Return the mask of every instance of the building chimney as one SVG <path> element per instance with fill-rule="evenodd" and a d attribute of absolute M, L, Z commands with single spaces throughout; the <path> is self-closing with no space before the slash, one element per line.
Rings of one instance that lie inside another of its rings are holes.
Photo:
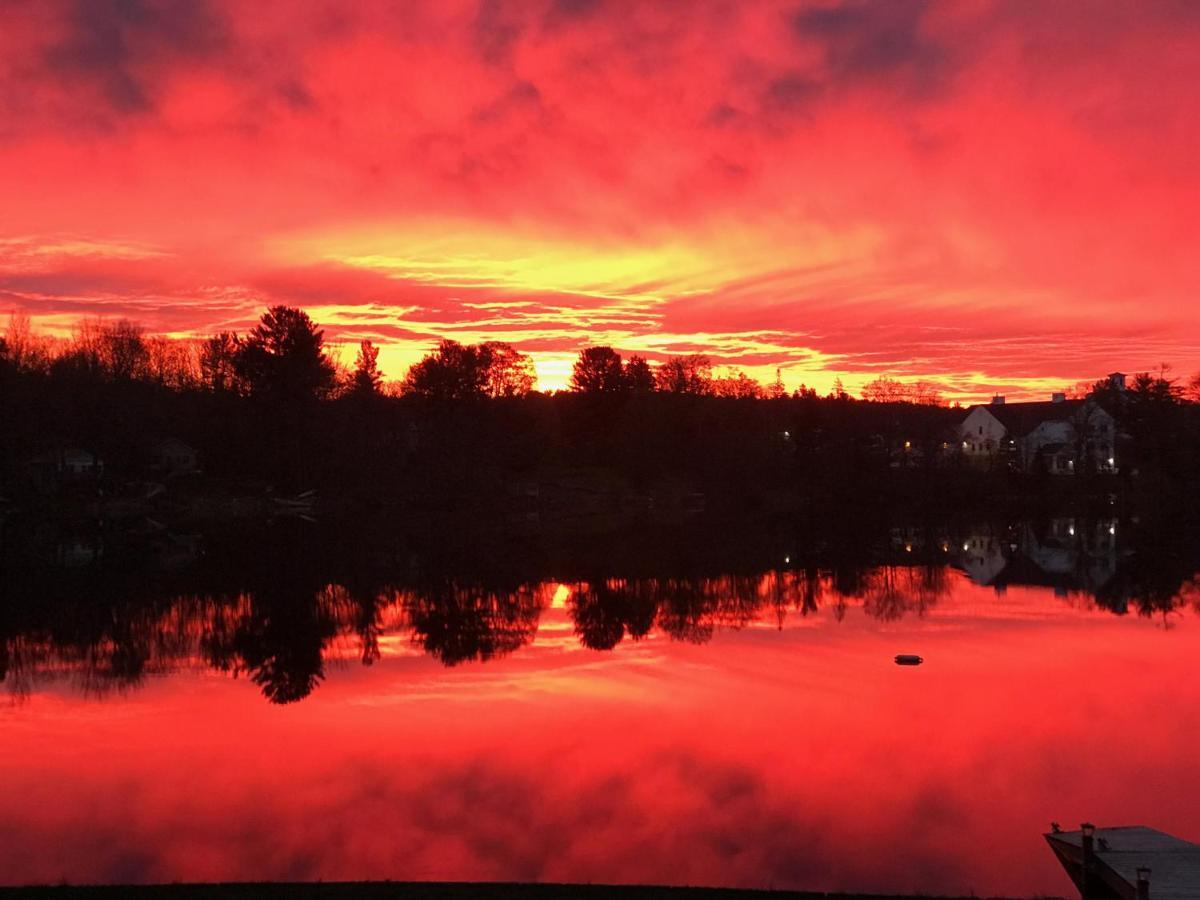
<path fill-rule="evenodd" d="M 1065 392 L 1054 392 L 1051 399 L 1053 403 L 1061 403 L 1065 402 L 1066 398 Z"/>
<path fill-rule="evenodd" d="M 1150 896 L 1150 881 L 1151 869 L 1143 866 L 1136 869 L 1136 886 L 1137 900 L 1149 900 Z"/>
<path fill-rule="evenodd" d="M 1090 823 L 1082 823 L 1081 828 L 1081 856 L 1080 889 L 1082 900 L 1096 900 L 1092 885 L 1095 876 L 1093 872 L 1095 865 L 1094 836 L 1096 827 Z"/>
<path fill-rule="evenodd" d="M 991 405 L 995 406 L 1004 405 L 1005 403 L 1005 396 L 997 394 L 992 397 Z"/>

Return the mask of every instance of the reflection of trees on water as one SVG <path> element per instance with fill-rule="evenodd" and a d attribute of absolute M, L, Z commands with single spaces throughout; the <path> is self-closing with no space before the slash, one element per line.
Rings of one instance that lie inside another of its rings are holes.
<path fill-rule="evenodd" d="M 510 654 L 533 639 L 544 604 L 544 591 L 525 585 L 508 588 L 487 587 L 476 584 L 464 584 L 449 580 L 439 584 L 424 586 L 418 591 L 400 592 L 400 602 L 415 640 L 430 654 L 449 666 L 469 661 L 484 661 Z"/>
<path fill-rule="evenodd" d="M 325 675 L 323 652 L 328 642 L 342 629 L 353 609 L 353 601 L 340 589 L 322 589 L 308 601 L 297 603 L 287 589 L 279 588 L 244 596 L 238 616 L 219 620 L 225 628 L 208 630 L 201 639 L 205 658 L 214 668 L 248 676 L 271 702 L 282 704 L 297 701 L 309 695 Z"/>
<path fill-rule="evenodd" d="M 501 586 L 449 579 L 408 587 L 385 586 L 355 594 L 342 584 L 328 584 L 311 591 L 283 576 L 273 585 L 229 595 L 181 595 L 162 605 L 117 604 L 66 631 L 52 626 L 13 635 L 0 642 L 0 673 L 15 692 L 26 693 L 41 681 L 66 675 L 88 696 L 138 685 L 147 676 L 197 664 L 251 679 L 272 703 L 290 703 L 307 697 L 325 677 L 329 658 L 356 658 L 368 665 L 380 658 L 379 637 L 387 633 L 407 633 L 425 652 L 449 666 L 504 657 L 532 642 L 556 584 L 532 583 Z M 718 628 L 739 628 L 767 618 L 781 625 L 790 612 L 806 616 L 820 611 L 823 596 L 836 596 L 844 611 L 845 598 L 834 588 L 832 576 L 812 569 L 708 577 L 598 578 L 573 583 L 566 608 L 582 646 L 609 651 L 626 639 L 639 640 L 657 629 L 671 639 L 693 643 L 709 642 Z M 855 597 L 870 615 L 891 620 L 909 612 L 924 612 L 948 588 L 944 578 L 933 587 L 928 576 L 892 566 L 862 573 L 863 593 Z"/>
<path fill-rule="evenodd" d="M 380 639 L 386 635 L 403 635 L 446 666 L 501 658 L 531 643 L 560 583 L 526 576 L 514 561 L 456 576 L 431 574 L 403 555 L 308 560 L 287 543 L 285 554 L 270 553 L 259 567 L 227 565 L 205 575 L 154 577 L 118 566 L 64 574 L 46 570 L 15 586 L 0 578 L 8 602 L 0 604 L 0 678 L 16 696 L 31 692 L 40 682 L 65 679 L 90 697 L 135 686 L 152 676 L 196 665 L 249 678 L 272 703 L 290 703 L 309 696 L 326 676 L 328 665 L 355 659 L 368 666 L 381 658 Z M 1148 616 L 1190 606 L 1200 611 L 1200 588 L 1194 560 L 1164 534 L 1150 530 L 1147 539 L 1170 549 L 1166 557 L 1126 552 L 1103 538 L 1117 533 L 1105 525 L 1098 540 L 1082 527 L 1054 525 L 1026 532 L 931 534 L 925 539 L 903 534 L 896 554 L 873 548 L 858 557 L 787 557 L 771 548 L 775 566 L 732 565 L 724 574 L 681 574 L 694 560 L 668 559 L 679 571 L 611 577 L 593 560 L 566 579 L 565 611 L 582 646 L 603 652 L 657 632 L 673 640 L 705 644 L 720 629 L 735 629 L 763 621 L 782 626 L 788 617 L 826 613 L 839 622 L 856 606 L 875 620 L 890 622 L 930 611 L 953 589 L 951 561 L 968 573 L 983 572 L 997 584 L 1020 583 L 1029 557 L 1062 571 L 1054 578 L 1092 579 L 1094 603 L 1121 614 L 1132 608 Z M 1001 551 L 1000 567 L 989 563 L 973 568 L 977 549 L 987 546 Z M 1076 536 L 1084 550 L 1082 564 L 1074 553 Z M 433 571 L 450 570 L 445 559 Z"/>
<path fill-rule="evenodd" d="M 895 621 L 910 613 L 922 615 L 950 590 L 947 567 L 943 566 L 923 565 L 906 567 L 892 566 L 880 567 L 867 575 L 861 593 L 867 614 L 881 621 Z"/>
<path fill-rule="evenodd" d="M 1200 564 L 1195 529 L 1169 519 L 1123 522 L 1113 517 L 1080 518 L 1056 517 L 1013 525 L 969 530 L 963 536 L 960 554 L 956 537 L 953 563 L 973 581 L 1003 592 L 1010 586 L 1033 586 L 1045 588 L 1064 598 L 1080 598 L 1121 616 L 1133 610 L 1144 616 L 1163 616 L 1188 607 L 1200 610 L 1196 600 L 1196 571 Z"/>
<path fill-rule="evenodd" d="M 583 646 L 596 650 L 611 650 L 627 636 L 638 641 L 652 630 L 658 611 L 660 600 L 658 585 L 647 580 L 601 578 L 575 583 L 569 602 L 570 614 L 575 624 L 575 630 Z"/>

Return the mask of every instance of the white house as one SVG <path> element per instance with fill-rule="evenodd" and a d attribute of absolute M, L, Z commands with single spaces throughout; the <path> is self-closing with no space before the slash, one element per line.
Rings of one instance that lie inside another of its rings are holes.
<path fill-rule="evenodd" d="M 1003 397 L 995 397 L 990 406 L 979 405 L 971 407 L 966 418 L 959 427 L 962 453 L 969 459 L 982 462 L 992 460 L 1005 455 L 1010 445 L 1010 440 L 1007 428 L 993 412 L 996 407 L 1004 404 Z"/>
<path fill-rule="evenodd" d="M 961 546 L 961 552 L 956 552 L 956 564 L 974 583 L 982 585 L 992 585 L 1007 565 L 1008 560 L 1002 541 L 998 535 L 988 532 L 975 532 L 966 537 Z"/>
<path fill-rule="evenodd" d="M 1093 400 L 1067 400 L 1063 394 L 1055 394 L 1050 402 L 1006 403 L 1003 397 L 996 396 L 990 404 L 972 407 L 959 427 L 960 450 L 970 460 L 983 466 L 1010 465 L 1023 471 L 1044 471 L 1054 474 L 1073 474 L 1078 471 L 1115 472 L 1118 464 L 1115 454 L 1116 430 L 1114 418 Z"/>
<path fill-rule="evenodd" d="M 177 438 L 168 438 L 155 445 L 150 452 L 150 463 L 153 470 L 168 477 L 193 474 L 199 471 L 198 454 L 194 448 Z"/>
<path fill-rule="evenodd" d="M 72 477 L 81 477 L 100 474 L 103 470 L 103 463 L 98 456 L 89 451 L 76 448 L 72 448 L 61 451 L 57 456 L 56 463 L 59 472 Z"/>
<path fill-rule="evenodd" d="M 46 453 L 28 460 L 25 465 L 30 483 L 37 489 L 44 492 L 52 492 L 66 485 L 84 485 L 93 483 L 102 477 L 104 470 L 104 462 L 98 455 L 90 451 L 78 448 L 65 448 Z"/>

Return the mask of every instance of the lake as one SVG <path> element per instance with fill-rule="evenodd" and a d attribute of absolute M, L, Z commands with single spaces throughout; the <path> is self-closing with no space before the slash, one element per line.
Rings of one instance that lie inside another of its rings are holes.
<path fill-rule="evenodd" d="M 1003 895 L 1070 894 L 1072 888 L 1040 836 L 1052 823 L 1145 824 L 1191 839 L 1199 838 L 1200 592 L 1195 534 L 1177 523 L 1099 516 L 979 523 L 862 523 L 847 515 L 762 531 L 713 527 L 649 534 L 514 537 L 519 528 L 369 528 L 364 536 L 300 522 L 186 533 L 157 526 L 20 529 L 6 544 L 0 702 L 0 883 L 346 879 L 571 881 Z M 897 666 L 895 655 L 920 654 L 921 666 Z"/>

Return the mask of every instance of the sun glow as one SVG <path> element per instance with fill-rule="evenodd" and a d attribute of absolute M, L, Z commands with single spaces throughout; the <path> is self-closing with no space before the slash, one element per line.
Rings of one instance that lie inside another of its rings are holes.
<path fill-rule="evenodd" d="M 296 262 L 317 260 L 380 273 L 393 279 L 445 288 L 490 288 L 508 294 L 533 293 L 575 294 L 631 304 L 660 302 L 666 295 L 677 296 L 712 290 L 738 273 L 738 260 L 729 253 L 681 242 L 646 240 L 619 242 L 550 238 L 531 230 L 527 235 L 514 230 L 482 229 L 470 222 L 425 222 L 418 228 L 398 226 L 379 230 L 356 230 L 291 238 L 276 243 L 276 252 L 282 261 Z"/>

